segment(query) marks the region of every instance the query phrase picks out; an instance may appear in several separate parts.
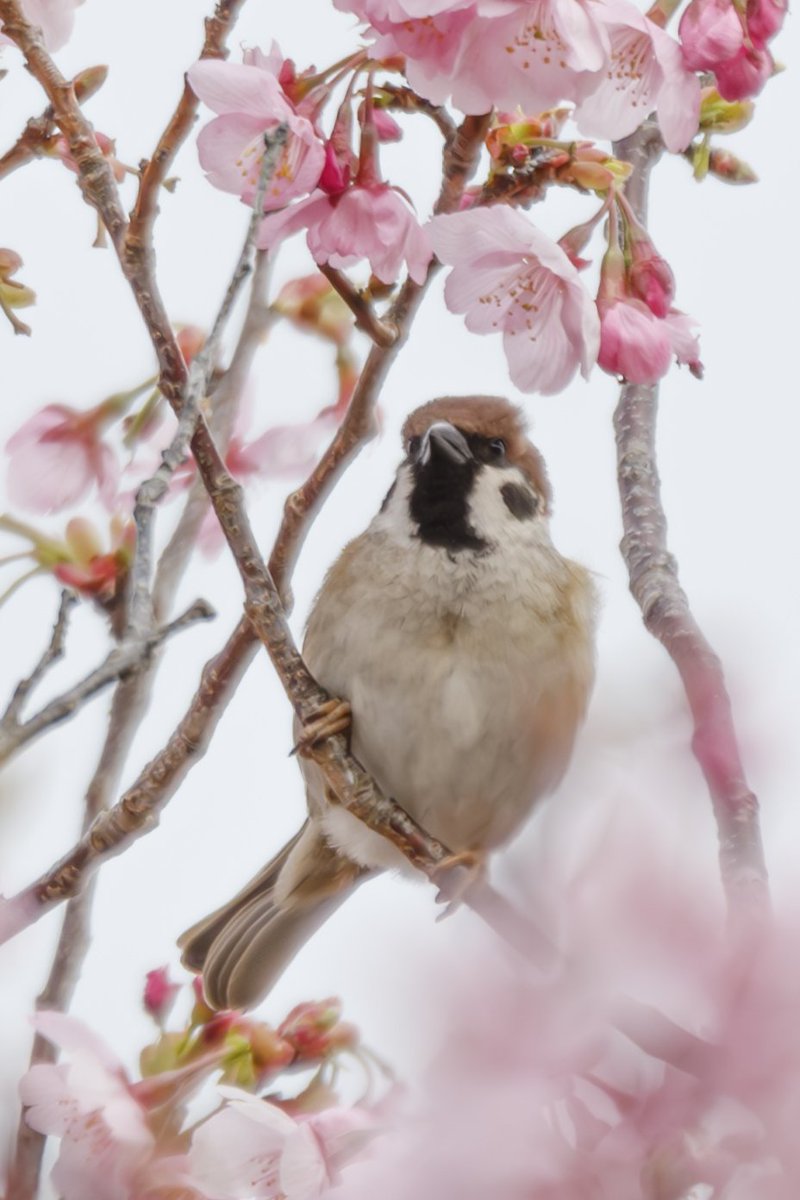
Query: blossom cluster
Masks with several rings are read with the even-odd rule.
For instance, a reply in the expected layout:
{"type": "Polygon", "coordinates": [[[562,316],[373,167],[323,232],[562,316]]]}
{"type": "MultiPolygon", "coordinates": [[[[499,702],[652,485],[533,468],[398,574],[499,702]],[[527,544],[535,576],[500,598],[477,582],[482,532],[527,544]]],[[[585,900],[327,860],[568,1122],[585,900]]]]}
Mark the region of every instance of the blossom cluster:
{"type": "Polygon", "coordinates": [[[144,996],[145,1005],[162,1026],[161,1036],[141,1056],[142,1078],[134,1082],[111,1050],[79,1020],[56,1012],[41,1012],[33,1019],[37,1031],[64,1053],[64,1062],[34,1064],[21,1081],[20,1093],[29,1127],[58,1139],[58,1155],[50,1177],[62,1200],[132,1200],[143,1195],[167,1197],[177,1192],[189,1200],[273,1200],[311,1200],[325,1192],[374,1129],[374,1120],[365,1107],[342,1108],[327,1080],[339,1055],[359,1053],[357,1031],[340,1019],[340,1005],[335,999],[298,1005],[276,1029],[235,1012],[211,1013],[198,987],[188,1026],[184,1030],[163,1031],[163,1022],[177,990],[162,968],[149,974],[144,996]],[[313,1071],[311,1082],[293,1098],[260,1094],[287,1069],[313,1071]],[[208,1107],[208,1115],[187,1127],[186,1103],[194,1098],[208,1107]]]}

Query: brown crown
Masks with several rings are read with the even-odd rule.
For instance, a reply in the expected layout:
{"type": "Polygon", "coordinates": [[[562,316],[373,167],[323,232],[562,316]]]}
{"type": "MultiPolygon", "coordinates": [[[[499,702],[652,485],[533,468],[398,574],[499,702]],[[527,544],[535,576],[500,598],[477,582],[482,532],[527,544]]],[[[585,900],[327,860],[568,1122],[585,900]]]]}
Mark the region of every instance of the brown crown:
{"type": "Polygon", "coordinates": [[[414,410],[407,418],[402,430],[403,440],[422,435],[435,421],[447,421],[465,434],[473,434],[490,439],[501,438],[505,442],[507,459],[522,470],[545,503],[548,513],[551,507],[552,493],[544,461],[540,453],[525,436],[525,421],[521,410],[500,397],[476,395],[437,398],[414,410]]]}

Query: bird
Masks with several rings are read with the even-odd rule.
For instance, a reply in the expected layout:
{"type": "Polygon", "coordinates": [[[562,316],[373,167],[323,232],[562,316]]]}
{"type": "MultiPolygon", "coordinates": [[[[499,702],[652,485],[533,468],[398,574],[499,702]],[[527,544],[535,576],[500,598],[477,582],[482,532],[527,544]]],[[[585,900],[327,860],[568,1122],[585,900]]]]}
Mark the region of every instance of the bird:
{"type": "MultiPolygon", "coordinates": [[[[304,661],[317,680],[334,698],[319,735],[349,728],[351,751],[384,791],[454,854],[479,864],[516,834],[538,801],[555,790],[566,770],[593,686],[597,597],[590,571],[556,551],[548,531],[553,498],[543,456],[527,438],[523,414],[503,397],[481,396],[439,397],[409,414],[402,429],[404,456],[378,513],[362,534],[346,545],[329,570],[310,612],[303,648],[304,661]]],[[[321,769],[309,756],[299,758],[310,812],[301,829],[231,901],[188,929],[179,940],[184,966],[201,974],[207,1002],[215,1009],[249,1009],[262,1000],[306,941],[357,887],[380,871],[409,867],[398,848],[338,804],[329,802],[321,769]]]]}

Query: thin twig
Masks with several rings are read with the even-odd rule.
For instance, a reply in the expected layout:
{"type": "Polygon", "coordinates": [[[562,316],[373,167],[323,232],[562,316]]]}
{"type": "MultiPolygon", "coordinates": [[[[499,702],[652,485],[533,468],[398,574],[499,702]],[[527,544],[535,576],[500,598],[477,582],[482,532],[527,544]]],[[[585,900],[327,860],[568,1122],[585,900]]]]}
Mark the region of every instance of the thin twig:
{"type": "Polygon", "coordinates": [[[343,273],[327,264],[318,264],[318,268],[330,283],[354,314],[356,327],[368,335],[377,346],[386,347],[393,345],[399,335],[397,328],[384,319],[379,318],[373,309],[371,304],[343,273]]]}
{"type": "Polygon", "coordinates": [[[267,185],[275,170],[280,152],[286,141],[288,127],[282,123],[272,133],[264,135],[265,148],[245,239],[231,279],[206,342],[192,361],[178,414],[178,427],[169,444],[161,453],[161,463],[153,476],[141,484],[137,491],[134,516],[137,532],[136,554],[131,574],[131,591],[129,627],[134,638],[142,638],[152,624],[153,614],[150,592],[150,578],[152,566],[152,533],[155,508],[166,493],[173,474],[186,458],[195,429],[200,405],[206,395],[213,365],[219,354],[222,336],[241,288],[252,269],[256,240],[262,217],[267,185]]]}
{"type": "Polygon", "coordinates": [[[48,645],[31,673],[17,684],[0,723],[0,734],[5,727],[18,725],[20,712],[30,693],[53,663],[59,660],[63,655],[67,629],[71,612],[77,602],[77,598],[74,593],[64,589],[61,594],[58,613],[48,645]]]}
{"type": "MultiPolygon", "coordinates": [[[[271,272],[271,256],[265,251],[257,251],[249,296],[241,328],[228,366],[220,376],[215,378],[208,397],[211,410],[209,425],[218,444],[224,452],[232,435],[242,396],[250,374],[255,356],[278,316],[266,299],[271,272]]],[[[177,580],[182,574],[195,548],[196,538],[210,505],[207,493],[200,478],[193,478],[183,510],[157,565],[152,592],[156,620],[163,620],[176,587],[177,580]]]]}
{"type": "Polygon", "coordinates": [[[447,143],[456,135],[457,127],[446,108],[432,103],[419,96],[411,88],[384,82],[377,88],[378,92],[390,96],[389,104],[380,103],[382,109],[422,114],[434,122],[447,143]]]}
{"type": "MultiPolygon", "coordinates": [[[[680,674],[694,723],[692,748],[708,784],[718,828],[721,872],[731,914],[763,911],[768,904],[768,883],[759,827],[757,799],[746,782],[721,663],[692,614],[687,597],[680,584],[676,560],[668,550],[666,518],[661,500],[656,448],[658,387],[623,384],[614,417],[617,451],[618,477],[624,532],[621,549],[629,574],[630,588],[642,612],[645,626],[665,646],[680,674]]],[[[637,132],[614,146],[615,155],[632,163],[635,171],[626,185],[626,195],[642,225],[646,222],[649,175],[662,150],[659,137],[648,123],[637,132]]]]}
{"type": "MultiPolygon", "coordinates": [[[[40,116],[29,119],[16,142],[4,155],[0,156],[0,180],[35,158],[48,156],[57,131],[52,106],[48,106],[40,116]]],[[[81,73],[71,82],[77,99],[81,104],[95,94],[105,81],[107,74],[107,69],[103,67],[95,67],[81,73]]]]}
{"type": "MultiPolygon", "coordinates": [[[[188,135],[196,118],[199,99],[186,80],[182,95],[149,161],[142,164],[139,189],[127,232],[128,252],[133,259],[151,253],[152,231],[158,212],[158,195],[178,151],[188,135]]],[[[244,4],[244,0],[219,0],[212,17],[206,19],[204,44],[200,53],[200,59],[214,58],[221,59],[227,56],[226,40],[244,4]]]]}
{"type": "Polygon", "coordinates": [[[197,600],[177,619],[137,640],[129,639],[113,649],[101,664],[70,689],[44,706],[39,712],[23,723],[0,729],[0,764],[4,763],[23,746],[46,730],[66,720],[88,700],[113,682],[139,669],[156,647],[169,637],[197,621],[211,619],[216,613],[205,601],[197,600]]]}

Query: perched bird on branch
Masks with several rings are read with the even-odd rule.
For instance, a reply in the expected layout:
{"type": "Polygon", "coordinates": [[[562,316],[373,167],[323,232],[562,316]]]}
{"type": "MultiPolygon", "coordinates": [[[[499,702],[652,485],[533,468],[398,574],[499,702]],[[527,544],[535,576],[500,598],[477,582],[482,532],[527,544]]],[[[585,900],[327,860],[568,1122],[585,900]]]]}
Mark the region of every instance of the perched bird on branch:
{"type": "MultiPolygon", "coordinates": [[[[595,595],[588,571],[556,551],[547,528],[552,495],[542,456],[526,438],[520,412],[500,397],[439,398],[412,412],[403,429],[405,456],[380,510],[363,534],[346,546],[328,573],[310,615],[304,647],[304,660],[320,684],[341,701],[332,705],[315,737],[349,728],[352,713],[351,750],[383,790],[461,860],[480,864],[487,852],[511,839],[536,803],[557,786],[567,766],[592,685],[595,595]]],[[[208,1002],[218,1008],[247,1008],[265,995],[300,948],[354,888],[376,871],[406,865],[398,849],[339,805],[327,801],[321,768],[301,757],[310,815],[299,832],[233,900],[188,930],[180,940],[185,965],[202,973],[208,1002]]]]}

